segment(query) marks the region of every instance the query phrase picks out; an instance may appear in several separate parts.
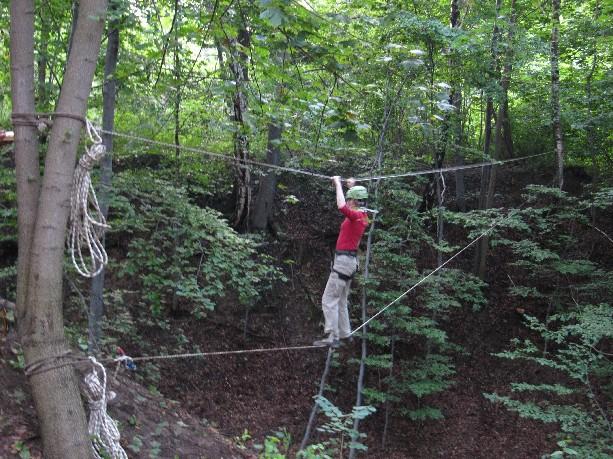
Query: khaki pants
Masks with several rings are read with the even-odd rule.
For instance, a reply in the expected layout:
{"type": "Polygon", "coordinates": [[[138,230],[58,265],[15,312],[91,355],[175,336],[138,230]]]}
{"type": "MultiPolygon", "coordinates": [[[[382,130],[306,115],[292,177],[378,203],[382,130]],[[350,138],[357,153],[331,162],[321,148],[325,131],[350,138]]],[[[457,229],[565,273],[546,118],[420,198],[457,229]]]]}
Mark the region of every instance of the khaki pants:
{"type": "Polygon", "coordinates": [[[357,257],[346,255],[336,255],[333,266],[333,271],[331,272],[324,291],[322,299],[322,305],[325,321],[324,333],[328,334],[332,334],[336,339],[349,337],[351,331],[349,318],[347,301],[350,289],[351,279],[347,280],[341,279],[336,271],[338,271],[348,276],[352,275],[357,271],[358,265],[357,257]]]}

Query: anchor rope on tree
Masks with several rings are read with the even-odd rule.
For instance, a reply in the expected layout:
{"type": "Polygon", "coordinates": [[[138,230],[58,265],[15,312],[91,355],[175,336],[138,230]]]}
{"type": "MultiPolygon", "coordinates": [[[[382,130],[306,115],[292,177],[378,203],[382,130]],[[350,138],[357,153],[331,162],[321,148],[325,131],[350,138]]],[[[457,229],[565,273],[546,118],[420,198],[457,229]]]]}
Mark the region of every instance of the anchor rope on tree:
{"type": "Polygon", "coordinates": [[[102,140],[97,130],[89,120],[85,120],[87,134],[92,145],[85,148],[85,153],[80,159],[74,173],[72,193],[69,232],[68,241],[73,264],[80,275],[91,278],[99,274],[107,263],[108,257],[103,244],[105,230],[110,228],[100,208],[91,179],[91,171],[94,167],[106,153],[106,147],[102,144],[102,140]],[[89,252],[89,257],[85,251],[89,252]]]}
{"type": "Polygon", "coordinates": [[[114,398],[114,393],[110,392],[107,398],[106,384],[107,380],[104,366],[98,362],[94,357],[89,357],[92,364],[92,370],[84,377],[84,392],[88,402],[90,412],[88,428],[89,435],[92,439],[92,448],[93,454],[96,459],[108,458],[117,459],[128,459],[127,455],[120,444],[120,434],[116,423],[108,414],[106,410],[108,400],[114,398]]]}

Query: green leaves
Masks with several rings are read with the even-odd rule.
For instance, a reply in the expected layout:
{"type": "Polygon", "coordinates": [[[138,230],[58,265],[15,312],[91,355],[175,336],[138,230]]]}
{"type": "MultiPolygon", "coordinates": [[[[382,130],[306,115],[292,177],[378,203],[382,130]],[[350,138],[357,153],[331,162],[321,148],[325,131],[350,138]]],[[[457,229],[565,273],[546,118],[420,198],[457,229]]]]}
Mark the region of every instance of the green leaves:
{"type": "Polygon", "coordinates": [[[111,224],[131,234],[127,249],[127,256],[121,267],[119,274],[143,286],[142,300],[149,308],[155,317],[160,318],[172,307],[185,308],[199,318],[215,307],[216,300],[231,292],[237,294],[240,301],[245,304],[251,304],[276,279],[280,278],[280,271],[270,265],[268,257],[257,253],[255,243],[240,236],[226,224],[218,212],[193,205],[184,190],[148,174],[141,176],[121,174],[115,180],[116,193],[124,199],[114,199],[122,219],[111,224]]]}
{"type": "MultiPolygon", "coordinates": [[[[272,26],[277,27],[288,23],[288,19],[285,15],[282,10],[276,7],[269,7],[260,13],[260,18],[269,21],[272,26]]],[[[267,3],[271,3],[268,1],[261,1],[262,4],[267,3]]]]}
{"type": "MultiPolygon", "coordinates": [[[[327,442],[331,445],[339,447],[342,456],[343,450],[343,445],[347,443],[346,439],[362,439],[367,435],[357,432],[353,428],[354,421],[364,419],[376,411],[374,407],[370,406],[354,406],[349,414],[343,414],[341,410],[326,398],[318,395],[314,397],[316,403],[328,419],[326,423],[317,429],[334,436],[327,442]]],[[[349,447],[364,451],[368,448],[359,441],[353,441],[349,442],[349,447]]]]}

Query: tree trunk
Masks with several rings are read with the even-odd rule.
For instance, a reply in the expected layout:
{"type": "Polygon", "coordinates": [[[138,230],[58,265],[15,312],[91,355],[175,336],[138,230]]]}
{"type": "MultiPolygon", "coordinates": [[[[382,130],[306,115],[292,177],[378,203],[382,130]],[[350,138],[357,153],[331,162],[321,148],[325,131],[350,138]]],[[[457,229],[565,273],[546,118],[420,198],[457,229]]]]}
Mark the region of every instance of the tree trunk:
{"type": "MultiPolygon", "coordinates": [[[[385,105],[382,127],[377,146],[377,151],[374,166],[371,170],[371,176],[382,167],[384,148],[384,143],[393,107],[397,100],[401,100],[400,95],[405,83],[402,81],[394,97],[390,97],[385,105]]],[[[369,267],[371,256],[372,241],[375,227],[375,220],[373,219],[368,232],[367,243],[366,256],[364,264],[364,272],[361,301],[362,323],[365,323],[367,319],[367,292],[366,283],[369,277],[369,267]]],[[[367,327],[364,325],[362,331],[361,355],[357,385],[356,406],[361,406],[363,397],[363,387],[366,370],[367,346],[367,327]]],[[[377,180],[374,185],[373,200],[376,203],[378,199],[378,189],[380,180],[377,180]]],[[[354,459],[357,450],[352,446],[349,453],[349,459],[354,459]]],[[[353,425],[353,430],[358,433],[359,423],[359,419],[355,419],[353,425]]],[[[352,436],[352,444],[357,440],[357,436],[352,436]]]]}
{"type": "MultiPolygon", "coordinates": [[[[490,157],[490,153],[492,133],[492,122],[494,115],[493,95],[487,93],[486,102],[485,124],[484,131],[484,143],[483,152],[484,160],[490,157]]],[[[502,0],[496,0],[496,4],[495,17],[491,45],[491,60],[490,71],[494,77],[498,74],[498,53],[497,48],[500,34],[497,21],[500,14],[500,10],[502,6],[502,0]]],[[[479,209],[483,211],[486,207],[486,201],[487,191],[491,169],[490,165],[482,168],[481,175],[479,201],[479,209]]],[[[480,271],[481,260],[481,256],[483,252],[483,238],[477,242],[473,264],[473,272],[478,275],[480,271]]]]}
{"type": "Polygon", "coordinates": [[[242,23],[238,35],[238,39],[230,39],[230,52],[232,56],[230,63],[235,83],[235,92],[233,100],[233,119],[235,123],[234,152],[236,158],[239,162],[235,167],[235,178],[234,185],[235,207],[233,219],[233,226],[237,228],[246,228],[249,223],[251,199],[251,174],[248,168],[240,167],[240,161],[249,160],[249,141],[245,119],[248,106],[247,102],[246,85],[248,81],[247,56],[241,49],[248,49],[250,45],[250,32],[246,29],[245,19],[241,18],[242,23]]]}
{"type": "Polygon", "coordinates": [[[552,117],[552,122],[557,162],[557,166],[556,177],[560,191],[563,187],[564,151],[563,136],[560,115],[560,87],[559,64],[559,38],[560,16],[560,0],[552,0],[552,21],[551,44],[551,51],[550,55],[551,63],[551,95],[552,117]]]}
{"type": "MultiPolygon", "coordinates": [[[[508,35],[501,80],[502,96],[499,113],[502,118],[501,121],[502,132],[505,150],[505,157],[509,158],[513,156],[513,146],[511,126],[509,111],[509,101],[508,94],[510,86],[514,53],[513,42],[516,23],[516,0],[511,0],[511,10],[510,14],[508,35]]],[[[501,159],[500,155],[497,159],[501,159]]]]}
{"type": "MultiPolygon", "coordinates": [[[[516,16],[516,0],[512,0],[511,5],[507,46],[501,80],[502,95],[502,99],[499,105],[495,128],[495,146],[494,159],[501,159],[503,154],[504,149],[508,147],[505,140],[504,127],[508,122],[508,93],[510,82],[512,68],[513,50],[513,41],[516,16]]],[[[494,201],[497,166],[493,165],[490,170],[488,186],[484,207],[486,209],[493,207],[494,201]]],[[[481,239],[480,247],[479,268],[478,273],[480,278],[484,279],[487,266],[486,262],[489,245],[489,236],[485,235],[481,239]]]]}
{"type": "MultiPolygon", "coordinates": [[[[118,59],[119,41],[119,22],[115,17],[109,25],[104,69],[102,126],[105,131],[113,131],[114,127],[117,85],[115,74],[118,59]]],[[[104,314],[104,302],[103,297],[105,274],[105,267],[99,274],[92,279],[91,283],[88,322],[88,352],[97,356],[100,350],[101,328],[101,321],[104,314]]],[[[103,143],[106,148],[106,154],[100,162],[100,188],[97,194],[101,212],[106,219],[108,213],[112,175],[113,136],[109,134],[102,134],[103,143]]],[[[113,3],[111,9],[116,9],[113,3]]]]}
{"type": "MultiPolygon", "coordinates": [[[[456,107],[450,118],[452,125],[452,150],[455,163],[458,167],[464,165],[464,155],[461,149],[462,141],[461,107],[462,103],[462,95],[459,81],[454,77],[453,88],[450,95],[450,104],[456,107]]],[[[456,191],[456,200],[458,208],[462,212],[466,210],[465,197],[464,170],[459,170],[455,172],[456,191]]],[[[450,24],[453,29],[458,29],[460,26],[460,0],[451,0],[450,24]]],[[[454,58],[450,58],[450,68],[455,69],[457,65],[454,58]]]]}
{"type": "MultiPolygon", "coordinates": [[[[313,405],[305,431],[300,447],[300,451],[303,451],[307,446],[312,430],[318,410],[318,406],[316,402],[313,405]]],[[[320,383],[318,394],[319,397],[322,397],[326,386],[327,378],[331,364],[332,354],[333,356],[334,351],[332,347],[329,347],[328,350],[325,364],[320,383]]]]}
{"type": "Polygon", "coordinates": [[[40,47],[37,59],[37,97],[36,101],[39,107],[46,108],[48,99],[46,78],[47,76],[48,48],[49,34],[49,26],[46,20],[42,18],[41,23],[41,36],[40,47]]]}
{"type": "Polygon", "coordinates": [[[180,176],[180,140],[181,128],[180,121],[181,99],[181,66],[179,40],[180,9],[179,0],[175,0],[174,5],[174,17],[175,21],[174,26],[174,35],[173,58],[174,66],[173,71],[175,91],[174,108],[173,112],[174,126],[175,159],[177,172],[176,179],[179,180],[180,176]]]}
{"type": "MultiPolygon", "coordinates": [[[[28,126],[16,126],[16,145],[18,194],[19,248],[17,314],[19,332],[27,366],[40,362],[39,371],[28,376],[40,424],[45,457],[55,459],[91,457],[91,445],[74,369],[71,365],[56,366],[62,355],[69,350],[64,334],[62,307],[62,280],[64,251],[72,178],[82,122],[68,117],[56,117],[51,131],[42,184],[39,189],[38,155],[36,149],[36,129],[28,126]]],[[[106,8],[106,0],[82,0],[62,88],[56,112],[84,116],[100,46],[106,8]]],[[[33,51],[33,32],[34,2],[30,0],[12,0],[11,5],[11,60],[13,111],[29,113],[34,112],[33,51]]]]}
{"type": "MultiPolygon", "coordinates": [[[[391,405],[391,401],[388,393],[385,402],[385,410],[384,419],[385,417],[381,443],[381,447],[384,451],[386,447],[387,435],[390,423],[391,405]]],[[[388,376],[388,384],[387,382],[388,391],[392,391],[391,384],[393,376],[395,358],[395,336],[391,336],[391,347],[390,351],[391,357],[391,361],[388,376]]]]}
{"type": "MultiPolygon", "coordinates": [[[[277,180],[277,174],[273,171],[269,171],[261,177],[252,217],[252,225],[253,229],[262,230],[266,229],[272,222],[273,209],[277,180]]],[[[267,155],[266,162],[277,166],[280,162],[280,142],[282,131],[282,127],[280,122],[275,120],[270,120],[268,127],[267,155]]]]}
{"type": "MultiPolygon", "coordinates": [[[[594,100],[592,84],[595,73],[598,66],[598,51],[595,41],[591,50],[592,64],[589,72],[586,78],[587,119],[586,135],[587,145],[587,150],[591,159],[591,168],[593,191],[596,191],[599,178],[597,161],[598,149],[596,128],[594,118],[594,100]]],[[[600,2],[597,2],[595,7],[594,22],[598,21],[601,11],[600,2]]],[[[592,225],[596,226],[596,207],[592,205],[591,212],[592,225]]]]}

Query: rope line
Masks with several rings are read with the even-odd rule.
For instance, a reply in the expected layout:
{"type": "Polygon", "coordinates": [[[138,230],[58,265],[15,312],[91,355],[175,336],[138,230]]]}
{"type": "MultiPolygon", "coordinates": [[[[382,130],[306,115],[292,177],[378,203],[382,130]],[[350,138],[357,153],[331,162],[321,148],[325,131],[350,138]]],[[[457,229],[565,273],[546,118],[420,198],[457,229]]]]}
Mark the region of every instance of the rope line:
{"type": "Polygon", "coordinates": [[[126,357],[135,362],[137,361],[158,360],[171,359],[188,358],[212,356],[228,355],[249,354],[284,351],[303,350],[320,348],[328,346],[322,345],[306,345],[304,346],[280,347],[241,350],[223,351],[217,351],[193,353],[172,354],[160,355],[141,356],[133,357],[121,356],[117,358],[111,358],[100,360],[103,362],[121,362],[127,359],[126,357]]]}
{"type": "Polygon", "coordinates": [[[306,175],[324,179],[331,179],[331,176],[309,171],[297,169],[285,166],[274,165],[249,159],[239,159],[234,157],[197,148],[149,139],[144,137],[101,129],[100,132],[106,134],[138,141],[167,148],[178,149],[200,154],[226,161],[237,163],[237,166],[241,168],[248,168],[248,165],[256,166],[288,172],[306,175]]]}
{"type": "MultiPolygon", "coordinates": [[[[122,133],[114,131],[99,129],[102,133],[141,142],[166,148],[178,149],[200,154],[225,161],[237,163],[237,166],[241,168],[248,168],[250,165],[275,170],[297,174],[305,175],[328,180],[332,180],[332,176],[310,171],[284,166],[276,165],[250,159],[240,159],[219,153],[211,152],[203,149],[154,140],[132,134],[122,133]]],[[[354,181],[368,181],[434,174],[498,165],[526,160],[532,158],[546,155],[551,152],[541,153],[503,160],[498,160],[465,165],[440,168],[386,175],[357,177],[354,181]]]]}
{"type": "Polygon", "coordinates": [[[487,229],[477,237],[432,271],[421,279],[398,297],[389,303],[362,324],[351,332],[350,337],[366,326],[370,322],[380,315],[386,310],[399,301],[437,272],[439,271],[454,259],[473,245],[483,237],[490,233],[490,232],[504,220],[508,219],[510,216],[502,217],[496,221],[487,229]]]}
{"type": "Polygon", "coordinates": [[[491,166],[496,166],[508,163],[521,161],[536,157],[544,156],[551,152],[545,152],[537,154],[529,155],[516,158],[512,158],[504,160],[497,160],[472,164],[457,166],[452,166],[443,168],[429,169],[417,171],[394,174],[363,177],[353,179],[357,182],[397,178],[413,176],[417,176],[435,174],[440,174],[448,172],[484,167],[491,166]]]}
{"type": "Polygon", "coordinates": [[[61,117],[73,119],[79,121],[85,125],[87,122],[85,118],[81,116],[69,113],[56,112],[46,113],[27,113],[13,112],[11,115],[13,126],[28,126],[37,127],[40,129],[51,125],[50,119],[53,118],[61,117]]]}
{"type": "Polygon", "coordinates": [[[94,166],[106,153],[106,149],[99,134],[88,119],[86,121],[86,128],[89,139],[94,145],[85,148],[85,153],[80,159],[74,173],[71,203],[70,223],[68,240],[73,264],[78,273],[82,276],[91,278],[100,273],[109,260],[103,242],[105,229],[110,228],[100,208],[92,183],[90,173],[94,166]],[[85,257],[83,246],[89,251],[89,261],[85,257]]]}
{"type": "Polygon", "coordinates": [[[114,459],[128,459],[128,456],[121,446],[120,441],[120,433],[118,429],[117,424],[107,413],[107,401],[115,396],[114,392],[109,392],[107,397],[106,385],[107,379],[105,368],[93,357],[88,358],[92,364],[92,370],[84,377],[84,394],[87,399],[90,413],[89,417],[88,430],[92,443],[92,450],[93,456],[97,459],[109,458],[114,459]]]}

